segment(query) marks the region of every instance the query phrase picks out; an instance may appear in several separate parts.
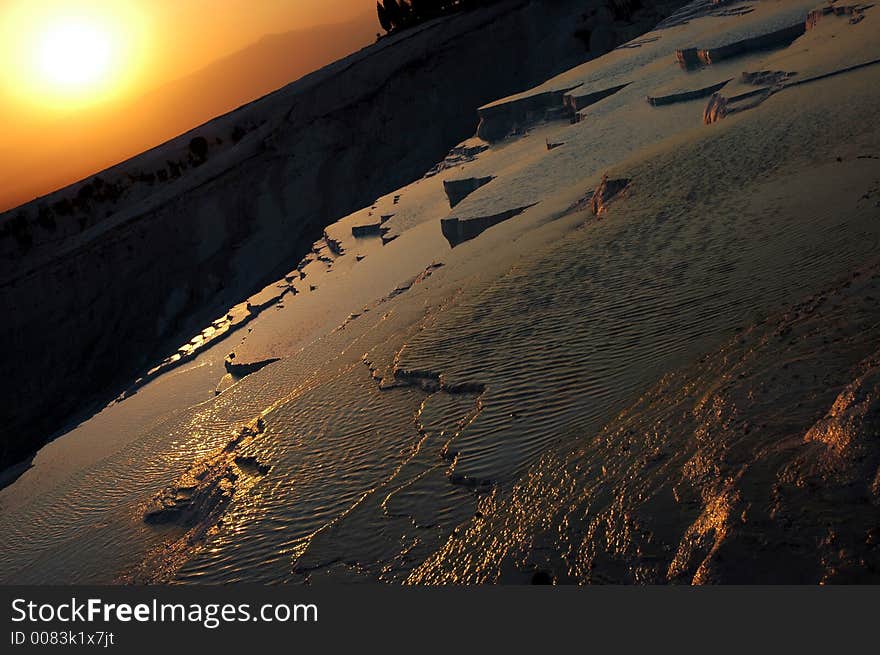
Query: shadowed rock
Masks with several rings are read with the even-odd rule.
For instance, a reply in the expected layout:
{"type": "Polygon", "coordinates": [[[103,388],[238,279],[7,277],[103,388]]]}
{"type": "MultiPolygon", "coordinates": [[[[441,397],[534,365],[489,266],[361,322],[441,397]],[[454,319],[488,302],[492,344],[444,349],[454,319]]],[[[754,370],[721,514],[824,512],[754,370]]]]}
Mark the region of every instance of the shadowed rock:
{"type": "Polygon", "coordinates": [[[590,201],[591,210],[596,217],[604,215],[608,210],[608,204],[623,192],[629,184],[630,180],[625,178],[617,179],[609,179],[606,173],[595,191],[590,201]]]}
{"type": "Polygon", "coordinates": [[[731,114],[753,108],[762,103],[778,89],[774,87],[766,87],[727,98],[718,93],[713,94],[704,110],[703,119],[704,124],[708,125],[716,122],[731,114]]]}
{"type": "Polygon", "coordinates": [[[727,113],[727,99],[720,94],[713,94],[704,110],[703,117],[704,124],[708,125],[719,121],[725,117],[727,113]]]}
{"type": "Polygon", "coordinates": [[[660,106],[672,104],[680,102],[684,102],[709,96],[723,88],[731,80],[729,79],[712,85],[691,91],[687,91],[671,94],[664,96],[647,96],[647,101],[653,106],[660,106]]]}
{"type": "Polygon", "coordinates": [[[797,74],[796,72],[780,71],[766,71],[746,72],[742,72],[741,82],[758,86],[771,86],[781,84],[797,74]]]}
{"type": "Polygon", "coordinates": [[[873,4],[856,4],[858,5],[834,6],[831,5],[812,10],[808,14],[805,23],[805,30],[814,29],[823,17],[833,14],[836,16],[850,16],[850,23],[854,24],[860,22],[864,17],[864,11],[873,7],[873,4]]]}
{"type": "Polygon", "coordinates": [[[328,248],[333,254],[338,256],[344,254],[343,249],[339,241],[330,237],[326,230],[322,233],[327,244],[328,248]]]}
{"type": "Polygon", "coordinates": [[[208,529],[217,522],[228,504],[241,486],[240,482],[241,476],[260,477],[267,475],[271,467],[259,462],[256,457],[238,455],[237,450],[265,430],[264,423],[260,420],[253,425],[244,428],[227,445],[191,467],[173,483],[157,494],[144,512],[144,521],[151,525],[172,524],[187,528],[195,528],[197,532],[187,537],[190,542],[199,540],[208,529]]]}
{"type": "Polygon", "coordinates": [[[352,235],[357,238],[361,238],[371,236],[381,236],[381,223],[376,223],[374,224],[360,225],[352,227],[352,235]]]}
{"type": "Polygon", "coordinates": [[[689,48],[676,50],[676,59],[683,69],[691,69],[704,65],[709,65],[724,60],[763,50],[786,47],[806,31],[805,22],[799,22],[793,25],[771,32],[720,46],[707,48],[689,48]]]}
{"type": "Polygon", "coordinates": [[[254,456],[240,456],[242,455],[234,457],[234,463],[240,470],[245,471],[253,475],[266,476],[272,468],[269,465],[262,463],[254,456]]]}
{"type": "Polygon", "coordinates": [[[256,372],[260,370],[266,366],[279,360],[279,358],[271,358],[254,362],[242,363],[236,363],[234,359],[234,354],[224,361],[225,368],[228,373],[240,379],[256,372]]]}
{"type": "Polygon", "coordinates": [[[480,138],[490,143],[499,141],[511,134],[552,118],[560,119],[565,116],[564,96],[580,85],[576,85],[565,89],[543,92],[501,103],[484,106],[479,109],[480,122],[477,133],[480,138]]]}
{"type": "Polygon", "coordinates": [[[441,220],[442,233],[449,243],[453,247],[478,236],[487,229],[522,213],[533,205],[528,205],[488,216],[467,219],[447,218],[441,220]]]}
{"type": "Polygon", "coordinates": [[[628,82],[623,84],[596,91],[585,93],[580,93],[574,92],[565,95],[563,99],[564,106],[568,109],[570,113],[574,113],[600,101],[618,92],[630,84],[628,82]]]}
{"type": "MultiPolygon", "coordinates": [[[[489,146],[484,144],[478,144],[473,146],[463,145],[459,145],[452,149],[443,160],[430,169],[423,177],[430,178],[446,170],[452,169],[475,160],[481,153],[489,149],[489,146]]],[[[394,205],[398,204],[399,196],[394,196],[394,205]]]]}
{"type": "MultiPolygon", "coordinates": [[[[774,94],[788,88],[814,82],[880,64],[880,58],[851,66],[794,81],[788,81],[781,79],[775,84],[727,98],[723,97],[719,92],[713,95],[704,111],[703,120],[705,124],[714,123],[728,115],[755,107],[774,94]]],[[[795,75],[792,73],[782,73],[788,76],[795,75]]],[[[744,73],[744,77],[752,74],[744,73]]]]}
{"type": "Polygon", "coordinates": [[[446,194],[451,208],[454,207],[476,190],[492,181],[495,177],[489,176],[477,178],[469,178],[458,180],[447,180],[443,182],[444,190],[446,194]]]}

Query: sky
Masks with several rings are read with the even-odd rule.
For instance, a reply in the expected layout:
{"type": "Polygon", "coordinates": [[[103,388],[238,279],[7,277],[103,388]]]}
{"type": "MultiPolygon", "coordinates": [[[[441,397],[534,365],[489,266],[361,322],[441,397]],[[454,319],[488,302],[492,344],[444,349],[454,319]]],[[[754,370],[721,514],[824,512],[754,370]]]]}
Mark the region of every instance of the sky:
{"type": "Polygon", "coordinates": [[[378,30],[373,0],[0,0],[0,133],[0,211],[74,181],[138,153],[281,86],[314,69],[370,43],[378,30]],[[316,26],[345,23],[347,27],[328,32],[313,31],[316,26]],[[292,35],[296,30],[312,30],[313,34],[292,35]],[[200,91],[186,95],[186,85],[200,91]],[[230,75],[224,78],[224,67],[229,67],[230,75]],[[154,117],[167,117],[161,125],[154,117]],[[176,103],[182,111],[169,110],[176,103]],[[287,34],[287,39],[269,36],[287,34]]]}
{"type": "Polygon", "coordinates": [[[342,22],[368,12],[375,12],[375,3],[370,0],[137,0],[137,4],[149,7],[156,24],[169,27],[162,40],[170,46],[165,55],[172,52],[176,55],[163,57],[161,53],[155,53],[160,66],[173,70],[180,66],[186,67],[185,73],[200,68],[223,55],[232,53],[268,34],[283,32],[321,24],[342,22]]]}

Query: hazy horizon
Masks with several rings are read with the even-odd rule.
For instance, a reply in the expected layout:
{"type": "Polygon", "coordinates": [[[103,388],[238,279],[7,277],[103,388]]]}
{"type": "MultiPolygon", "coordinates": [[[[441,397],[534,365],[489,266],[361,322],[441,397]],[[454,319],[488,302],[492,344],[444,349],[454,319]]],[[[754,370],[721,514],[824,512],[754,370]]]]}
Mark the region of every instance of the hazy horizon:
{"type": "MultiPolygon", "coordinates": [[[[160,144],[215,117],[262,96],[372,42],[379,29],[371,3],[360,0],[346,0],[331,7],[316,0],[296,3],[268,0],[257,13],[241,0],[211,2],[211,22],[199,22],[209,4],[202,0],[174,3],[164,0],[153,3],[129,0],[127,4],[150,15],[138,28],[147,33],[148,54],[137,66],[132,57],[131,71],[124,71],[104,96],[66,103],[64,98],[44,97],[35,92],[29,98],[8,70],[0,76],[0,117],[5,127],[0,149],[0,175],[11,182],[0,186],[0,211],[5,211],[52,192],[160,144]]],[[[0,17],[10,16],[23,5],[15,2],[0,2],[0,17]]],[[[32,6],[36,16],[58,4],[52,0],[37,0],[32,6]]],[[[79,3],[100,13],[109,3],[91,0],[79,3]]]]}

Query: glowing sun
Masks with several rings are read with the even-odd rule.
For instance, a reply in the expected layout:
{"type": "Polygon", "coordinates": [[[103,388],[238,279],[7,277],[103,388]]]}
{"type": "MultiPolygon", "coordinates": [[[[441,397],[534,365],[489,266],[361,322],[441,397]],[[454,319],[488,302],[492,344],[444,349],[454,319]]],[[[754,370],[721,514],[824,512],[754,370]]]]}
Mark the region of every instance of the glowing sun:
{"type": "Polygon", "coordinates": [[[132,88],[144,49],[144,19],[139,7],[140,3],[133,0],[11,0],[3,7],[5,0],[0,0],[0,56],[10,64],[0,71],[0,81],[9,95],[50,110],[69,111],[118,97],[132,88]]]}
{"type": "Polygon", "coordinates": [[[60,19],[46,26],[44,30],[36,35],[35,46],[37,72],[46,83],[71,90],[82,90],[86,87],[96,88],[106,81],[113,68],[113,60],[119,53],[115,52],[113,35],[109,27],[97,20],[90,18],[71,17],[60,19]]]}

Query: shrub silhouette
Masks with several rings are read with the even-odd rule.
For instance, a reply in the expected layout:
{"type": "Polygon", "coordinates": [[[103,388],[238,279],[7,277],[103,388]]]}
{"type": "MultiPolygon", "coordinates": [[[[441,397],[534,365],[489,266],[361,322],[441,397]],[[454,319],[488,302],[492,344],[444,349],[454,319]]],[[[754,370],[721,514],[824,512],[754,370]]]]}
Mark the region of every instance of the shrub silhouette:
{"type": "Polygon", "coordinates": [[[208,142],[204,137],[198,136],[190,140],[189,150],[197,163],[202,163],[207,159],[208,149],[208,142]]]}

